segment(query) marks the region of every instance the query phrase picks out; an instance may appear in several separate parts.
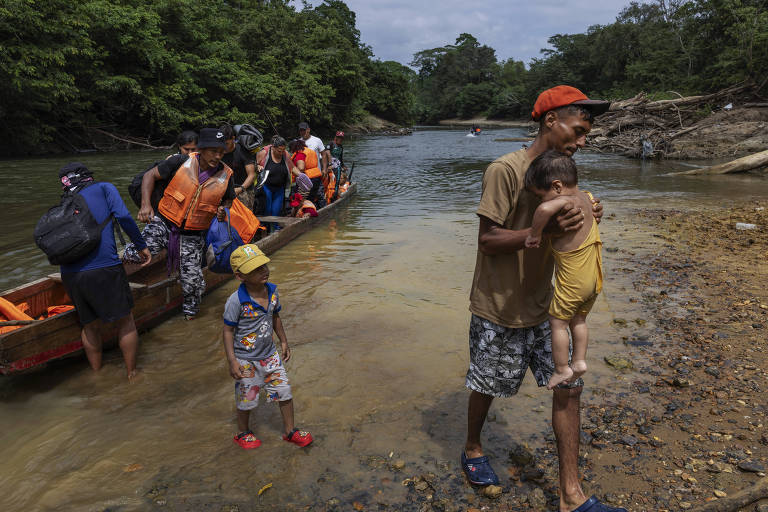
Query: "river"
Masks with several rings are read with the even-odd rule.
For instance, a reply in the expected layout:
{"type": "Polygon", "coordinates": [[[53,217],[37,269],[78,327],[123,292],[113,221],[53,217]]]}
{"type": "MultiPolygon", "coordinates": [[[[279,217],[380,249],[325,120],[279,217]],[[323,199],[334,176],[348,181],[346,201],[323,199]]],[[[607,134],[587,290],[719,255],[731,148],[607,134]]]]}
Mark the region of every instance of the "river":
{"type": "MultiPolygon", "coordinates": [[[[498,155],[520,148],[521,143],[495,141],[499,138],[525,136],[522,129],[486,129],[479,138],[466,137],[465,130],[421,129],[406,137],[361,137],[345,144],[347,162],[357,161],[353,180],[359,184],[358,194],[327,224],[307,233],[273,255],[270,275],[281,291],[282,317],[294,355],[286,367],[293,387],[297,425],[311,431],[317,441],[303,450],[280,440],[280,415],[275,404],[261,404],[251,422],[263,445],[255,451],[242,451],[230,441],[236,428],[232,388],[221,343],[221,313],[225,299],[236,287],[234,280],[204,298],[201,314],[193,323],[176,316],[142,336],[138,360],[141,376],[132,384],[126,383],[119,350],[106,353],[104,370],[94,375],[83,358],[40,372],[0,380],[0,437],[4,459],[0,472],[0,510],[145,510],[149,508],[180,510],[289,510],[338,502],[341,510],[394,506],[403,510],[420,509],[411,491],[400,483],[404,477],[428,472],[453,475],[457,494],[472,493],[461,481],[458,463],[465,433],[467,390],[462,386],[467,364],[468,298],[476,252],[477,219],[475,214],[483,168],[498,155]],[[390,470],[395,460],[405,463],[401,473],[390,470]]],[[[662,174],[703,163],[641,162],[610,155],[577,154],[581,186],[602,199],[607,214],[600,230],[605,246],[605,288],[589,320],[591,339],[585,400],[617,378],[600,360],[624,349],[614,319],[637,319],[636,336],[651,329],[637,300],[626,258],[654,250],[651,236],[634,213],[640,208],[675,208],[701,216],[707,208],[767,196],[768,180],[757,176],[669,177],[662,174]]],[[[127,186],[134,174],[165,154],[135,152],[3,161],[5,189],[0,204],[7,218],[0,243],[0,289],[8,289],[55,271],[31,241],[35,220],[58,199],[57,168],[72,159],[84,162],[101,179],[113,181],[128,202],[127,186]]],[[[528,375],[518,398],[496,401],[484,433],[485,451],[501,465],[511,442],[538,446],[549,433],[549,393],[538,389],[528,375]]]]}

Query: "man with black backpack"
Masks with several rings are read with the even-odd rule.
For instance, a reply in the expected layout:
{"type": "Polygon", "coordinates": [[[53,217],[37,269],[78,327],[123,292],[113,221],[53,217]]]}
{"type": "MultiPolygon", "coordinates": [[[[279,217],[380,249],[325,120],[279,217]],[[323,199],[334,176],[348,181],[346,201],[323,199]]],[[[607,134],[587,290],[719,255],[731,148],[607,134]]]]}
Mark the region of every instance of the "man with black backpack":
{"type": "Polygon", "coordinates": [[[115,218],[139,251],[143,266],[151,262],[151,254],[138,228],[114,185],[107,182],[95,182],[91,171],[80,163],[70,163],[61,168],[59,176],[64,192],[61,205],[53,208],[39,221],[35,231],[35,239],[53,264],[60,264],[62,281],[76,309],[83,329],[81,336],[88,361],[94,370],[100,370],[102,362],[102,341],[97,320],[116,323],[119,343],[124,359],[129,380],[135,376],[138,335],[131,310],[134,304],[127,276],[117,254],[113,223],[115,218]]]}

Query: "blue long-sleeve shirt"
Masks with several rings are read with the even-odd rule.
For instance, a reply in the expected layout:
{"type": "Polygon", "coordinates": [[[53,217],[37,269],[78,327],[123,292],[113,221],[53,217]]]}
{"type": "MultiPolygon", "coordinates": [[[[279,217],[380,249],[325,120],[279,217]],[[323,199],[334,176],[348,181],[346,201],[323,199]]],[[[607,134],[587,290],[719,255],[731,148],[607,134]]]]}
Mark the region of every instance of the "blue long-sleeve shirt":
{"type": "MultiPolygon", "coordinates": [[[[139,229],[114,185],[107,182],[98,182],[82,189],[79,193],[84,197],[95,220],[100,223],[113,214],[139,252],[147,247],[139,229]]],[[[117,250],[112,220],[103,229],[99,247],[87,256],[75,263],[61,265],[61,273],[71,273],[113,266],[121,263],[117,254],[117,250]]]]}

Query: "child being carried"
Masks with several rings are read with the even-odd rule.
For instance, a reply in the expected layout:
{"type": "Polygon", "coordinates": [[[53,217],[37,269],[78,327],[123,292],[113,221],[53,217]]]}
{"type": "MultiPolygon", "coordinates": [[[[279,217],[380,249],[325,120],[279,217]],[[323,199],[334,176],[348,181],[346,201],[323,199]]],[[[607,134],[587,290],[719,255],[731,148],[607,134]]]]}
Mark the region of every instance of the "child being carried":
{"type": "MultiPolygon", "coordinates": [[[[555,279],[554,294],[549,310],[552,333],[552,349],[555,371],[547,384],[549,390],[562,383],[574,381],[587,371],[586,352],[588,341],[586,318],[602,288],[601,242],[596,220],[590,215],[585,215],[580,228],[567,233],[562,237],[550,239],[555,263],[555,279]],[[573,342],[572,359],[569,367],[569,326],[573,342]]],[[[571,157],[551,149],[537,157],[531,164],[525,175],[525,187],[542,200],[534,214],[530,233],[525,242],[526,248],[538,248],[542,240],[542,233],[549,220],[564,209],[581,208],[583,212],[592,212],[591,193],[579,190],[576,165],[571,157]]]]}

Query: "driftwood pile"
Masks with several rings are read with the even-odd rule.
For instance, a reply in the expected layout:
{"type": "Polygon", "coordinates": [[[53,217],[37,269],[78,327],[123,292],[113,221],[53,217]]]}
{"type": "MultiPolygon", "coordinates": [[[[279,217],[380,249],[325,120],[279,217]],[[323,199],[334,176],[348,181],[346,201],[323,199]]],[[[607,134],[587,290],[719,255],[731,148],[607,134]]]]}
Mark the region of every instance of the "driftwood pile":
{"type": "Polygon", "coordinates": [[[740,107],[768,107],[768,103],[760,103],[757,94],[761,86],[757,86],[753,83],[741,83],[712,94],[654,101],[650,101],[646,95],[642,92],[632,98],[612,103],[609,111],[601,116],[589,136],[587,143],[587,148],[603,152],[619,153],[632,158],[664,158],[672,151],[671,144],[675,139],[712,124],[702,113],[715,109],[719,109],[729,104],[740,107]]]}

